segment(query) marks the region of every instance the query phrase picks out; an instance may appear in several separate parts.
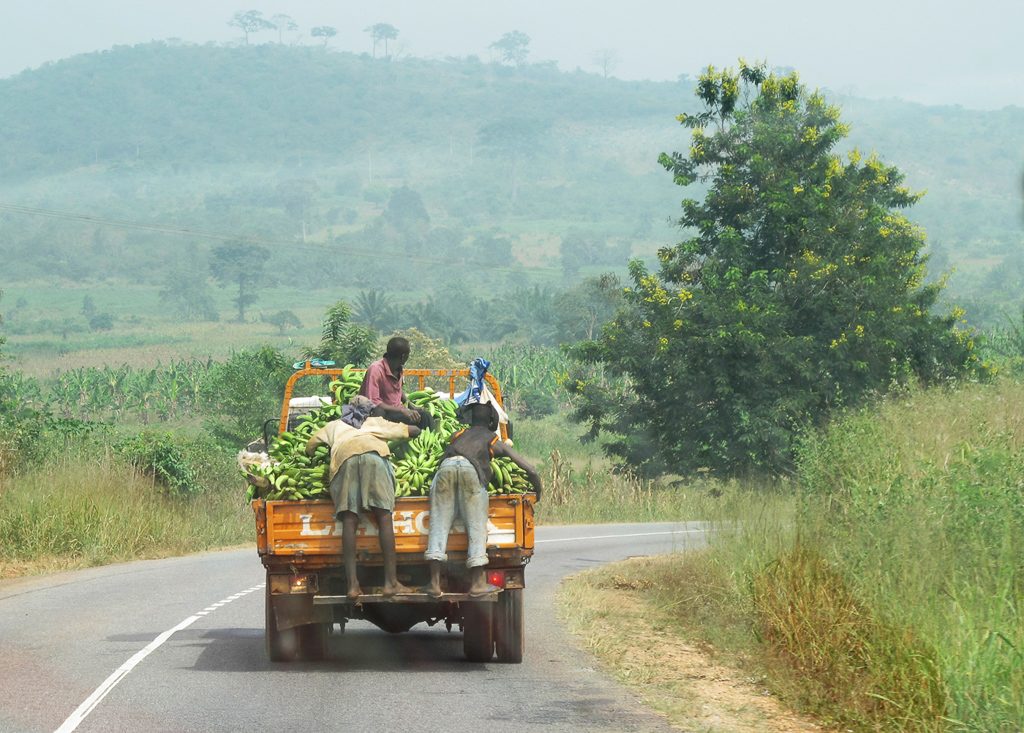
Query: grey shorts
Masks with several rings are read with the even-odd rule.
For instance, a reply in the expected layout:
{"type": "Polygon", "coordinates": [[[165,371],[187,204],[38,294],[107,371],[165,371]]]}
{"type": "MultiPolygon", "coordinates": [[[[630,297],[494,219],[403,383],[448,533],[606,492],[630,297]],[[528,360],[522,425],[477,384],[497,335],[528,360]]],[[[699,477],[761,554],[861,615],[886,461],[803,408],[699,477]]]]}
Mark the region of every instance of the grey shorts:
{"type": "Polygon", "coordinates": [[[343,511],[348,511],[358,514],[370,513],[373,507],[393,512],[395,504],[395,480],[390,463],[374,451],[347,458],[330,482],[330,492],[334,502],[336,515],[339,519],[343,511]]]}

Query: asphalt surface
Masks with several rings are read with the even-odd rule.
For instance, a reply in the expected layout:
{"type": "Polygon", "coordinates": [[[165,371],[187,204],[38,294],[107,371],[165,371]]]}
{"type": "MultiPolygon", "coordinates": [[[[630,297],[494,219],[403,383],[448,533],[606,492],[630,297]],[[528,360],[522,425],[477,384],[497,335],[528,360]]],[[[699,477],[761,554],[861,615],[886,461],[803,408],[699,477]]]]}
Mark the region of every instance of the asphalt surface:
{"type": "Polygon", "coordinates": [[[554,594],[563,576],[613,560],[703,546],[705,530],[697,523],[539,527],[535,557],[526,570],[526,647],[523,664],[474,664],[464,660],[460,633],[421,624],[404,634],[390,635],[365,622],[350,622],[344,634],[331,637],[329,658],[321,662],[274,664],[266,659],[263,640],[264,571],[254,548],[154,561],[143,561],[0,584],[0,730],[5,733],[146,731],[174,733],[254,730],[437,731],[670,731],[661,718],[644,710],[629,692],[595,669],[587,655],[578,650],[555,615],[554,594]]]}

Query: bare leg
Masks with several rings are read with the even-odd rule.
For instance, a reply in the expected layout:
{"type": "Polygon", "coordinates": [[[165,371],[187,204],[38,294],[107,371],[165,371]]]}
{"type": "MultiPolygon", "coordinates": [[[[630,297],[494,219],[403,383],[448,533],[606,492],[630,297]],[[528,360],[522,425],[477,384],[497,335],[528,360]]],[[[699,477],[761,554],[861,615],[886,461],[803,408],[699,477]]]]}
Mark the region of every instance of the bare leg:
{"type": "Polygon", "coordinates": [[[348,585],[347,594],[348,599],[354,600],[362,593],[357,576],[356,557],[356,534],[359,518],[357,514],[349,511],[342,511],[342,518],[343,531],[342,538],[344,563],[348,585]]]}
{"type": "Polygon", "coordinates": [[[399,594],[415,592],[397,581],[397,561],[392,514],[388,510],[372,507],[378,526],[380,543],[384,561],[385,583],[383,590],[383,596],[388,597],[399,594]]]}
{"type": "Polygon", "coordinates": [[[442,590],[440,584],[441,561],[433,560],[430,563],[430,581],[426,589],[426,593],[432,597],[439,598],[442,596],[442,590]]]}
{"type": "Polygon", "coordinates": [[[499,589],[487,583],[485,575],[485,567],[479,566],[470,568],[470,574],[471,584],[468,592],[470,596],[482,596],[499,589]]]}

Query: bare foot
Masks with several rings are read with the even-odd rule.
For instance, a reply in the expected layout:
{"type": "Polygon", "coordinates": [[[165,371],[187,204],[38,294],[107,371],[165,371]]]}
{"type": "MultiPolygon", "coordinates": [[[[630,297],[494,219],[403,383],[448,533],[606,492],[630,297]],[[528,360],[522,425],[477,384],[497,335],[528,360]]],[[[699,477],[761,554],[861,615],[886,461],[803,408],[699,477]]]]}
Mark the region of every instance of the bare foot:
{"type": "Polygon", "coordinates": [[[362,592],[360,586],[356,585],[355,586],[351,586],[346,594],[349,600],[354,601],[358,599],[358,597],[362,595],[362,592]]]}
{"type": "Polygon", "coordinates": [[[426,585],[423,590],[426,594],[433,598],[442,598],[443,593],[440,587],[432,585],[426,585]]]}
{"type": "Polygon", "coordinates": [[[416,591],[405,586],[399,582],[395,581],[394,583],[385,583],[381,594],[385,597],[391,597],[400,594],[410,594],[416,591]]]}
{"type": "Polygon", "coordinates": [[[486,583],[480,586],[475,584],[469,588],[468,595],[471,597],[479,597],[488,595],[501,589],[497,587],[486,583]]]}

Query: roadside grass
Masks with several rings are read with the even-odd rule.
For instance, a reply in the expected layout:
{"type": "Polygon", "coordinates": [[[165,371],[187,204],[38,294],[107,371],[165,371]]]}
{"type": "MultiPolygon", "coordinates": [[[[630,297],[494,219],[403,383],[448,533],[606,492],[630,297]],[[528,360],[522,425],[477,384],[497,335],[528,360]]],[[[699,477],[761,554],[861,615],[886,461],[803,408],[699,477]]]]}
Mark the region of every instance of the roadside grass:
{"type": "Polygon", "coordinates": [[[557,598],[559,615],[588,651],[595,655],[604,668],[677,727],[711,733],[791,733],[821,730],[813,722],[790,711],[780,699],[766,690],[766,672],[754,650],[742,595],[727,575],[708,565],[716,562],[713,552],[696,551],[649,558],[638,558],[584,572],[562,584],[557,598]],[[713,646],[705,638],[705,628],[715,629],[713,646]],[[732,635],[737,638],[727,642],[722,635],[732,635]]]}
{"type": "Polygon", "coordinates": [[[801,526],[824,562],[842,574],[855,596],[882,622],[901,627],[907,641],[903,657],[886,661],[904,672],[915,669],[945,692],[944,725],[954,731],[1024,731],[1024,384],[1002,380],[992,385],[968,385],[956,391],[939,390],[921,391],[888,401],[875,410],[852,413],[809,441],[801,458],[802,488],[801,526]]]}
{"type": "MultiPolygon", "coordinates": [[[[756,677],[785,703],[848,731],[970,731],[998,733],[1024,730],[1024,392],[1024,385],[1003,381],[992,385],[918,391],[842,417],[806,441],[794,492],[725,490],[717,500],[707,496],[689,505],[695,516],[712,521],[715,530],[709,550],[604,568],[570,581],[562,599],[565,614],[623,624],[627,640],[632,621],[616,614],[614,604],[587,591],[617,583],[667,615],[660,617],[681,644],[707,643],[717,658],[756,677]],[[595,600],[589,609],[582,603],[590,594],[595,600]]],[[[594,648],[618,674],[643,679],[646,672],[625,668],[627,655],[614,645],[604,652],[598,642],[594,648]]],[[[600,627],[588,622],[586,633],[601,635],[600,627]]]]}
{"type": "Polygon", "coordinates": [[[21,472],[0,478],[0,578],[100,565],[120,561],[177,555],[252,541],[253,528],[250,511],[244,502],[237,478],[229,486],[211,485],[204,493],[191,497],[174,497],[164,494],[150,477],[142,475],[108,452],[97,455],[75,450],[21,472]]]}

